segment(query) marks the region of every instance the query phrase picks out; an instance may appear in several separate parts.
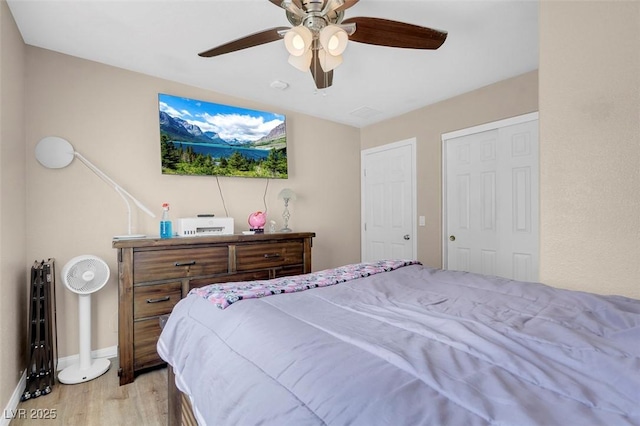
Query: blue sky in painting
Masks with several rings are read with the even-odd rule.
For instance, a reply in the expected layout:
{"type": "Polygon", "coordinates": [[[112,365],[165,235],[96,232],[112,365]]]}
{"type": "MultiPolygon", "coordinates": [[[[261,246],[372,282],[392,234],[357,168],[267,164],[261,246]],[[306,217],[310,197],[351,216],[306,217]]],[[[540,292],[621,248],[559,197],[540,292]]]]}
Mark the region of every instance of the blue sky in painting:
{"type": "Polygon", "coordinates": [[[204,132],[214,132],[220,135],[224,140],[255,141],[266,135],[274,128],[285,121],[284,115],[207,102],[164,94],[159,94],[159,109],[175,118],[179,118],[199,127],[204,132]]]}

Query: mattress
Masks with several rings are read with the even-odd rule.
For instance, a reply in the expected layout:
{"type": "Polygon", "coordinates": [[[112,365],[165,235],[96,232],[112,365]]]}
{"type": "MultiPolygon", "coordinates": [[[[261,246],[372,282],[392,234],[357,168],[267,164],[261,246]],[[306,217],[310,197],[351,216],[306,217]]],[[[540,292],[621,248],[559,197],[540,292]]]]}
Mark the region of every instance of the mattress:
{"type": "Polygon", "coordinates": [[[640,425],[640,300],[563,290],[536,283],[527,283],[469,273],[444,271],[415,264],[325,287],[238,301],[223,309],[198,294],[191,294],[176,305],[158,341],[158,354],[174,368],[177,388],[189,396],[200,425],[563,425],[640,425]]]}

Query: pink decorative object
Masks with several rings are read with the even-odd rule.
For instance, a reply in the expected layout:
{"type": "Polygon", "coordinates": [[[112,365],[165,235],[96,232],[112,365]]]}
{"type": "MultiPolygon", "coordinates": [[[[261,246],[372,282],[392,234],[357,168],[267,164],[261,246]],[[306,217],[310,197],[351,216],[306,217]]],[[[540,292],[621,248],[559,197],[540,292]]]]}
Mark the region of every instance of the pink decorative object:
{"type": "Polygon", "coordinates": [[[260,211],[249,214],[248,222],[251,230],[258,231],[263,231],[264,226],[266,222],[266,214],[260,211]]]}

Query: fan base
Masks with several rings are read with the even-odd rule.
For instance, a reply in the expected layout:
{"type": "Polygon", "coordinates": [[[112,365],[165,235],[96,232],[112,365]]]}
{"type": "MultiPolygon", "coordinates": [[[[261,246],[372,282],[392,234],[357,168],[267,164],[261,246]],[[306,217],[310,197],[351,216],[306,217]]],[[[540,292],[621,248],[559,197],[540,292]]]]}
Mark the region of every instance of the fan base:
{"type": "Polygon", "coordinates": [[[76,384],[86,382],[98,377],[105,373],[110,367],[110,363],[109,359],[103,358],[92,360],[90,367],[86,369],[81,369],[79,364],[74,364],[62,370],[58,375],[59,382],[65,384],[76,384]]]}

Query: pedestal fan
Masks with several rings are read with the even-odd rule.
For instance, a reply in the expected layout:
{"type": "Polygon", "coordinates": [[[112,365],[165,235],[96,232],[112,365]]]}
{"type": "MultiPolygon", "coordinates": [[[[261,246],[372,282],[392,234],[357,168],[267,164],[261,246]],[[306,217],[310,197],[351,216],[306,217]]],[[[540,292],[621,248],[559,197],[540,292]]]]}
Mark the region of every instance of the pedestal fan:
{"type": "Polygon", "coordinates": [[[79,295],[78,317],[79,333],[79,363],[73,364],[62,370],[58,375],[58,380],[65,384],[76,384],[91,380],[105,373],[110,368],[110,361],[105,358],[92,360],[91,355],[91,294],[100,290],[108,281],[110,274],[109,266],[100,258],[90,255],[83,255],[72,258],[62,269],[61,278],[67,288],[73,292],[79,295]]]}

